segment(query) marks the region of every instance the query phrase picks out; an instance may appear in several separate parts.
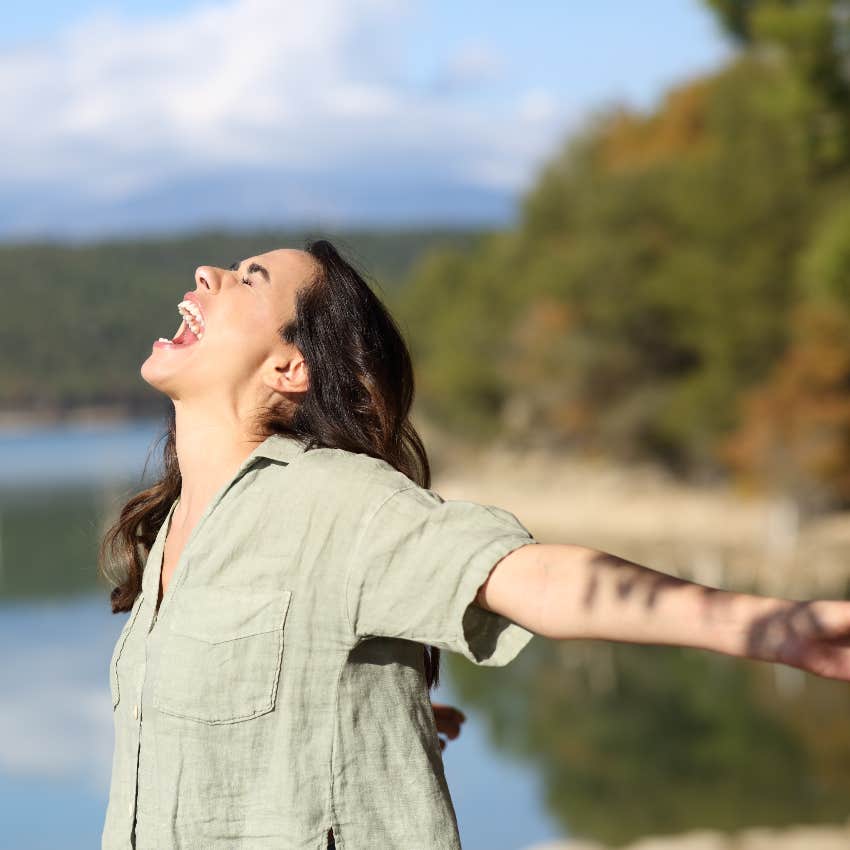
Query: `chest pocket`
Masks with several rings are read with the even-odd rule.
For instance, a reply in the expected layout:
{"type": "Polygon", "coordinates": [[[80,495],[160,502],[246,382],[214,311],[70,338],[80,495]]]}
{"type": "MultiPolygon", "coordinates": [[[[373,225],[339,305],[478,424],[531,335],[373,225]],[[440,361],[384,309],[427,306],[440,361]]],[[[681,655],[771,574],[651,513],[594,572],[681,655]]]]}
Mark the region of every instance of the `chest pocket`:
{"type": "Polygon", "coordinates": [[[183,587],[172,600],[152,701],[161,712],[210,724],[241,721],[267,713],[274,708],[282,662],[284,626],[292,592],[288,590],[251,591],[241,588],[222,586],[183,587]]]}
{"type": "Polygon", "coordinates": [[[113,709],[117,708],[120,698],[120,694],[118,670],[118,663],[122,653],[125,643],[140,609],[143,598],[141,591],[137,596],[132,606],[128,617],[122,629],[116,642],[110,662],[109,670],[110,688],[111,692],[113,709]]]}

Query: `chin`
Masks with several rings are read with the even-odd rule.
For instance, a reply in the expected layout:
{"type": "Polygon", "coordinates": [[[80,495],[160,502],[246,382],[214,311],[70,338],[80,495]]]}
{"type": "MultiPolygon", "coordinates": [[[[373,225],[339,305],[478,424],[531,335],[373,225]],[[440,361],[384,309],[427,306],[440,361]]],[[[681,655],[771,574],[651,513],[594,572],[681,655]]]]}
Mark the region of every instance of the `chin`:
{"type": "Polygon", "coordinates": [[[162,361],[158,353],[154,350],[142,364],[140,368],[140,375],[144,381],[156,389],[170,395],[169,391],[170,385],[174,384],[173,377],[177,370],[162,361]]]}

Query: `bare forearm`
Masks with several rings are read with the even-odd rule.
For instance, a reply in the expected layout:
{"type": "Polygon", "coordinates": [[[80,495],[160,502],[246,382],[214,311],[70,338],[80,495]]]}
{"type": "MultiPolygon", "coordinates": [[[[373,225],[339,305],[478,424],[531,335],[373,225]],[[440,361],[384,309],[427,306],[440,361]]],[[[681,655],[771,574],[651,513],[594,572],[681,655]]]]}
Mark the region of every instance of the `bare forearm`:
{"type": "Polygon", "coordinates": [[[625,642],[686,646],[789,665],[826,677],[850,681],[850,601],[825,599],[795,600],[733,592],[691,582],[638,564],[606,552],[573,544],[540,544],[535,542],[516,548],[498,561],[478,591],[474,602],[542,636],[555,639],[595,638],[625,642]]]}
{"type": "Polygon", "coordinates": [[[536,613],[539,633],[556,639],[595,638],[629,642],[686,646],[711,650],[731,655],[772,659],[777,647],[771,644],[770,626],[772,614],[787,611],[794,603],[789,600],[728,591],[684,580],[596,549],[566,544],[540,545],[525,548],[537,559],[538,598],[543,600],[536,613]]]}

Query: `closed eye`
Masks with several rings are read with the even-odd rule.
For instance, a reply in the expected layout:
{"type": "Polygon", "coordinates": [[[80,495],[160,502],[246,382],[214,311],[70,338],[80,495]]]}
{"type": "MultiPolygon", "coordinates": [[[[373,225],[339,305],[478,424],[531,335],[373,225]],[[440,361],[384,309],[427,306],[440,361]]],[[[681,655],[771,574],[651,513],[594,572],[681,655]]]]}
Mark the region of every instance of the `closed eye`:
{"type": "MultiPolygon", "coordinates": [[[[240,261],[235,261],[229,266],[229,270],[233,271],[237,271],[240,265],[240,261]]],[[[251,286],[253,285],[251,281],[246,277],[241,277],[241,283],[251,286]]],[[[249,268],[249,273],[251,271],[249,268]]]]}
{"type": "MultiPolygon", "coordinates": [[[[246,274],[258,273],[261,274],[267,284],[271,284],[271,277],[267,269],[258,263],[252,261],[246,270],[246,274]]],[[[230,265],[229,270],[234,271],[238,271],[241,265],[241,261],[235,261],[230,265]]],[[[250,286],[253,286],[253,282],[245,277],[241,278],[241,282],[250,286]]]]}

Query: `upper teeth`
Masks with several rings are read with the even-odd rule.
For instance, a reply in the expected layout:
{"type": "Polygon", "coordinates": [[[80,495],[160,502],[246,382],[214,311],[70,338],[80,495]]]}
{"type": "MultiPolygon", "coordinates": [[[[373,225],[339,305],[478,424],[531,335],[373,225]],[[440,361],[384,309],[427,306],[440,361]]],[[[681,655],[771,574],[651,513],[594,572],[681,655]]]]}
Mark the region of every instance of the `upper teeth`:
{"type": "Polygon", "coordinates": [[[183,300],[178,305],[178,310],[192,331],[200,340],[203,336],[205,324],[201,312],[195,303],[189,300],[183,300]]]}

